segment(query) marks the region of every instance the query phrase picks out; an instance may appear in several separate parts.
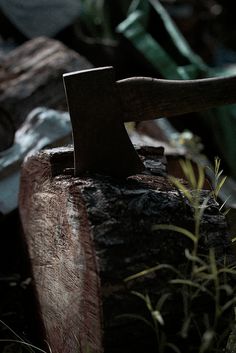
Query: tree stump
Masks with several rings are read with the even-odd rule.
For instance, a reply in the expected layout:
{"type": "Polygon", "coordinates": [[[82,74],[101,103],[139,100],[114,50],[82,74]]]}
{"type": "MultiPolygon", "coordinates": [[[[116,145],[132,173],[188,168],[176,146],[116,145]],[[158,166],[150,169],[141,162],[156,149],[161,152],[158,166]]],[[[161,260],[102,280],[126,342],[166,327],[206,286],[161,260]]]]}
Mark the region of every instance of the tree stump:
{"type": "MultiPolygon", "coordinates": [[[[12,121],[15,130],[21,125],[30,111],[39,106],[45,106],[49,108],[66,110],[66,103],[62,79],[63,73],[73,71],[91,68],[92,66],[86,59],[56,40],[41,37],[29,41],[11,52],[0,62],[0,103],[1,107],[0,114],[0,121],[2,122],[6,114],[9,116],[12,121]]],[[[0,136],[8,131],[2,123],[0,125],[0,136]]],[[[6,148],[9,147],[9,142],[5,141],[6,148]]],[[[0,149],[4,150],[1,139],[0,149]]],[[[9,136],[10,142],[12,134],[10,129],[9,136]]]]}
{"type": "MultiPolygon", "coordinates": [[[[140,299],[130,293],[131,289],[140,292],[144,291],[153,296],[165,286],[165,274],[140,277],[133,285],[123,281],[126,277],[160,263],[169,263],[179,270],[186,261],[183,250],[191,246],[188,239],[174,232],[152,231],[152,226],[156,224],[172,224],[192,229],[193,225],[193,216],[191,208],[186,205],[179,193],[167,180],[165,160],[162,148],[142,148],[137,151],[148,169],[146,174],[136,175],[123,180],[97,175],[86,175],[76,178],[70,174],[73,166],[72,148],[61,148],[43,151],[27,159],[24,165],[22,173],[20,199],[20,211],[24,233],[24,238],[28,248],[34,280],[36,297],[38,302],[46,339],[53,353],[74,353],[81,352],[102,353],[133,353],[156,352],[155,338],[152,332],[139,321],[131,321],[121,316],[125,314],[145,314],[145,307],[140,299]]],[[[217,204],[212,200],[204,215],[201,230],[205,241],[203,245],[207,248],[214,246],[218,259],[224,256],[231,256],[231,248],[225,219],[219,212],[217,204]]],[[[178,299],[169,313],[170,322],[175,326],[178,304],[178,299]]]]}

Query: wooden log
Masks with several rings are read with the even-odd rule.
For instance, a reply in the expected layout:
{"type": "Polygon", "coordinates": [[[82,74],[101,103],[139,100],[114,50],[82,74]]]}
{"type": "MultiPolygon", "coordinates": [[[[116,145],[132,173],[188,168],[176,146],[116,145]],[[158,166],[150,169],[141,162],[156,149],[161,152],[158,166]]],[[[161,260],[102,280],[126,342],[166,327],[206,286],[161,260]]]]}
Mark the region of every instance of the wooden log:
{"type": "Polygon", "coordinates": [[[41,37],[29,41],[6,55],[0,63],[0,105],[2,109],[0,111],[0,122],[6,113],[10,116],[14,124],[15,130],[21,125],[30,111],[39,106],[44,106],[56,109],[66,110],[66,104],[63,86],[62,77],[62,73],[90,68],[93,66],[83,57],[66,47],[58,41],[41,37]],[[3,115],[3,108],[5,112],[3,115]]]}
{"type": "MultiPolygon", "coordinates": [[[[149,171],[149,174],[138,175],[122,180],[97,175],[76,177],[70,176],[73,160],[72,149],[63,148],[44,151],[30,158],[25,162],[22,173],[20,199],[20,212],[34,277],[36,296],[39,304],[42,322],[44,326],[46,339],[54,353],[72,353],[81,352],[102,353],[133,353],[156,352],[155,339],[153,333],[140,322],[117,317],[128,313],[146,315],[143,303],[130,293],[130,289],[149,293],[153,296],[165,288],[167,273],[157,276],[142,277],[133,284],[126,284],[123,279],[130,275],[160,263],[168,263],[180,269],[186,261],[183,250],[191,246],[188,239],[173,232],[158,232],[154,234],[151,229],[154,224],[173,224],[190,229],[194,226],[192,209],[183,200],[166,178],[165,162],[162,149],[142,148],[138,151],[149,171]]],[[[231,256],[231,249],[225,219],[219,212],[217,204],[212,199],[204,215],[201,230],[204,240],[202,246],[206,249],[214,246],[218,260],[223,256],[231,256]]],[[[179,296],[170,303],[169,323],[179,330],[178,321],[179,296]]],[[[199,311],[203,316],[206,305],[199,311]]]]}

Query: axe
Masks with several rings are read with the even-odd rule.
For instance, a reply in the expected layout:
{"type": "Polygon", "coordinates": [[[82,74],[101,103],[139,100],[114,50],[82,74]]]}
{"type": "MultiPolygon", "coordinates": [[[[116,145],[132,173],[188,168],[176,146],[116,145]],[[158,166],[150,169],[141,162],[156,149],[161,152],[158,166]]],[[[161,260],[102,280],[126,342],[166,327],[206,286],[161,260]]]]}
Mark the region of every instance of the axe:
{"type": "Polygon", "coordinates": [[[134,77],[116,81],[113,66],[92,69],[63,74],[64,83],[72,126],[74,145],[74,168],[75,176],[88,172],[120,177],[125,177],[139,173],[145,169],[131,142],[124,126],[124,122],[148,120],[164,117],[170,117],[203,110],[222,105],[236,103],[236,76],[193,80],[165,80],[146,77],[134,77]]]}

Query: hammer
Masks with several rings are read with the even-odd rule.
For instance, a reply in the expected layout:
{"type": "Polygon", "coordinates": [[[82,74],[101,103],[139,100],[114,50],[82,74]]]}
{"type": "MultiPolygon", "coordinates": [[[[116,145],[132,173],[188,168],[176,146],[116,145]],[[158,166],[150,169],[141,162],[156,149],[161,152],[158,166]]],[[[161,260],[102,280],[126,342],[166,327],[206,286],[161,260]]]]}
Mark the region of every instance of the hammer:
{"type": "Polygon", "coordinates": [[[74,145],[74,170],[75,176],[88,172],[108,175],[118,177],[125,177],[139,173],[145,169],[131,142],[124,126],[124,122],[148,120],[164,117],[169,117],[209,109],[217,106],[236,103],[236,76],[193,80],[165,80],[146,77],[133,77],[115,82],[114,67],[103,67],[92,69],[63,74],[64,84],[72,126],[74,145]]]}

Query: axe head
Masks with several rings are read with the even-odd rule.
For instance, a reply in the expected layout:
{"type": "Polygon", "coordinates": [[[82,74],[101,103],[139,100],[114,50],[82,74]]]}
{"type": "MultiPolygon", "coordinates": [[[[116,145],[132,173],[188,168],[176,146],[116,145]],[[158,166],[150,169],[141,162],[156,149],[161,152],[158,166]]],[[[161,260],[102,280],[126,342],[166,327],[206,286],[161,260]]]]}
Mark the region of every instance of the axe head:
{"type": "Polygon", "coordinates": [[[75,177],[86,172],[96,173],[109,175],[117,177],[124,177],[138,173],[142,171],[144,167],[131,142],[124,126],[123,120],[123,115],[117,92],[114,71],[113,67],[104,67],[106,68],[93,69],[69,73],[63,75],[64,83],[73,132],[74,148],[74,161],[75,177]]]}

